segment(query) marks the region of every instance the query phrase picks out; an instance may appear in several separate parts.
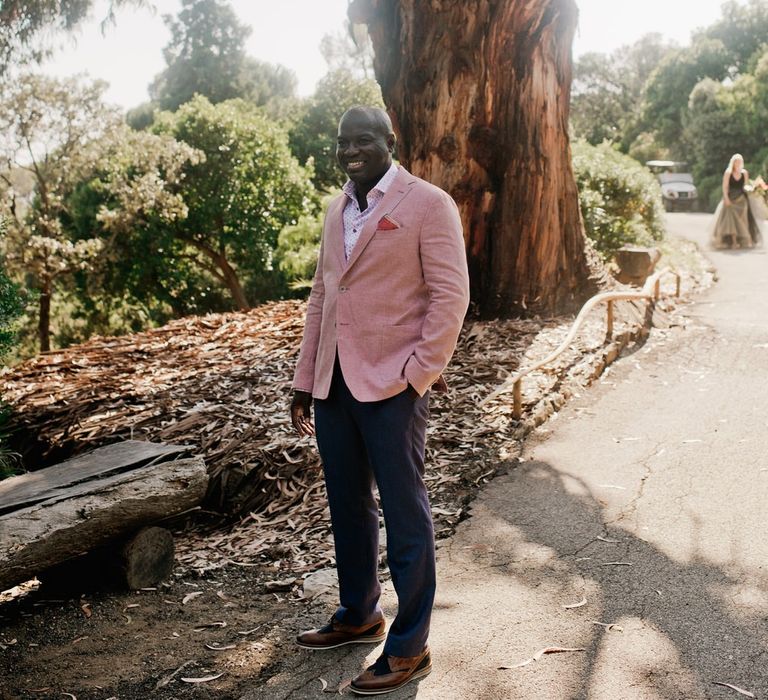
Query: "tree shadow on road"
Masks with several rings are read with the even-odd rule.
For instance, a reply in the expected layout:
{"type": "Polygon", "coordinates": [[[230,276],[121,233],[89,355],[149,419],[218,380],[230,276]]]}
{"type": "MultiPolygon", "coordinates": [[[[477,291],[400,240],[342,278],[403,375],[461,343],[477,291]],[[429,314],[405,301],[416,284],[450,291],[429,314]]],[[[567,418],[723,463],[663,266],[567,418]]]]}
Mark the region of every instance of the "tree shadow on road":
{"type": "MultiPolygon", "coordinates": [[[[509,480],[506,488],[489,487],[481,499],[493,518],[515,529],[525,541],[548,547],[561,566],[527,564],[518,560],[506,572],[525,586],[535,588],[545,580],[559,579],[564,589],[572,588],[573,575],[579,575],[599,591],[601,620],[607,623],[631,620],[674,645],[675,668],[653,668],[652,664],[644,666],[642,686],[653,688],[652,698],[715,698],[733,696],[735,692],[713,684],[718,680],[749,689],[758,698],[768,697],[768,632],[766,628],[766,602],[768,598],[768,576],[763,571],[747,570],[733,562],[724,567],[711,562],[701,550],[678,560],[623,527],[610,524],[597,497],[592,494],[586,483],[543,462],[532,461],[524,463],[502,481],[509,480]]],[[[604,680],[605,670],[598,669],[605,640],[618,633],[596,626],[577,687],[582,689],[577,697],[597,697],[591,691],[598,675],[604,680]]],[[[488,697],[497,697],[502,685],[489,681],[485,691],[488,697]]],[[[507,554],[513,558],[520,541],[510,544],[507,554]]],[[[641,693],[630,697],[647,697],[641,693]]]]}

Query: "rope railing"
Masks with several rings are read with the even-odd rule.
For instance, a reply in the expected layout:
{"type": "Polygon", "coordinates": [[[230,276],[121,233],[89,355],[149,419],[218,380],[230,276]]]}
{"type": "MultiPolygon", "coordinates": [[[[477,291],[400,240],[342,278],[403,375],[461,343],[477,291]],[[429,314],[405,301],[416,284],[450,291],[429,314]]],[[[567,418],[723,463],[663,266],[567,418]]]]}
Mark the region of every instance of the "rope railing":
{"type": "Polygon", "coordinates": [[[667,267],[655,273],[647,279],[642,289],[637,292],[605,292],[595,295],[586,302],[575,319],[566,337],[556,349],[542,360],[529,367],[516,373],[510,377],[487,397],[481,401],[482,405],[509,391],[511,386],[513,393],[513,416],[516,420],[522,417],[522,381],[525,376],[539,369],[552,362],[568,348],[583,324],[588,314],[599,305],[605,303],[607,307],[606,318],[606,342],[613,337],[614,315],[614,303],[618,301],[631,300],[657,300],[661,292],[661,278],[667,274],[675,275],[676,281],[675,297],[680,297],[681,278],[679,273],[667,267]]]}

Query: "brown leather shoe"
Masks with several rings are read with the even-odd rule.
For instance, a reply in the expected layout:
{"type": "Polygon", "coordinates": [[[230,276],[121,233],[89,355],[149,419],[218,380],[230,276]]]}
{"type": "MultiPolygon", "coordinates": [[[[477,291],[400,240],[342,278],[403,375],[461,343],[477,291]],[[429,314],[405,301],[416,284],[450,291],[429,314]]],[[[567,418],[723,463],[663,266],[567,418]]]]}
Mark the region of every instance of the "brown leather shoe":
{"type": "Polygon", "coordinates": [[[366,643],[378,643],[384,640],[386,636],[385,631],[386,623],[384,618],[381,614],[372,621],[360,626],[356,626],[340,623],[333,615],[328,624],[319,629],[303,632],[296,637],[298,646],[309,649],[330,649],[349,644],[366,643]]]}
{"type": "Polygon", "coordinates": [[[398,689],[410,682],[428,675],[431,671],[431,659],[428,647],[420,655],[412,657],[397,657],[386,654],[382,654],[376,662],[362,673],[352,680],[350,687],[355,694],[362,695],[375,695],[388,693],[398,689]]]}

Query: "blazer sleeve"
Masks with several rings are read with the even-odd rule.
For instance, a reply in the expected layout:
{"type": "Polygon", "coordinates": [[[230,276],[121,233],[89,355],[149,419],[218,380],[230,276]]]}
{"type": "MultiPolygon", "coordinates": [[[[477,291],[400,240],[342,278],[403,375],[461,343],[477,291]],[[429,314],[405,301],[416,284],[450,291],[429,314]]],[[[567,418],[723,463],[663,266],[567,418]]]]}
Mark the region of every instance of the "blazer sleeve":
{"type": "Polygon", "coordinates": [[[457,206],[451,197],[439,189],[431,206],[427,208],[420,232],[420,252],[423,277],[429,292],[429,301],[422,327],[422,337],[405,366],[405,377],[421,396],[426,392],[446,367],[455,349],[456,344],[469,303],[469,281],[465,248],[461,222],[457,206]]]}
{"type": "Polygon", "coordinates": [[[320,337],[325,291],[323,279],[323,269],[325,234],[325,225],[324,228],[316,268],[306,313],[304,331],[292,384],[293,390],[312,392],[314,385],[315,366],[320,337]]]}

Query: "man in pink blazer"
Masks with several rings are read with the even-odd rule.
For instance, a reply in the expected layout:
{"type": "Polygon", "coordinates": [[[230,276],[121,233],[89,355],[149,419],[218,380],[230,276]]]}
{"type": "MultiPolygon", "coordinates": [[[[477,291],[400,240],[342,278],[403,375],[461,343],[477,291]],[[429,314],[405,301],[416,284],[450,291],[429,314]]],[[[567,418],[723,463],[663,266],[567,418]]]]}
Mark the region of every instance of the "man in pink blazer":
{"type": "Polygon", "coordinates": [[[337,159],[349,178],[341,194],[331,202],[326,215],[317,268],[308,305],[304,334],[293,382],[292,423],[301,436],[315,433],[309,410],[314,397],[318,447],[322,459],[330,507],[340,589],[340,605],[326,626],[299,635],[296,642],[305,648],[326,649],[352,643],[375,643],[386,639],[383,655],[352,682],[351,689],[358,694],[386,693],[428,673],[432,667],[427,641],[435,587],[434,538],[430,507],[423,478],[429,389],[443,383],[441,375],[453,352],[468,305],[468,277],[462,229],[456,205],[445,192],[392,164],[395,137],[387,114],[378,108],[354,107],[343,115],[338,128],[337,159]],[[387,634],[379,603],[378,558],[378,510],[372,489],[376,481],[387,530],[387,559],[398,600],[398,613],[387,634]]]}

